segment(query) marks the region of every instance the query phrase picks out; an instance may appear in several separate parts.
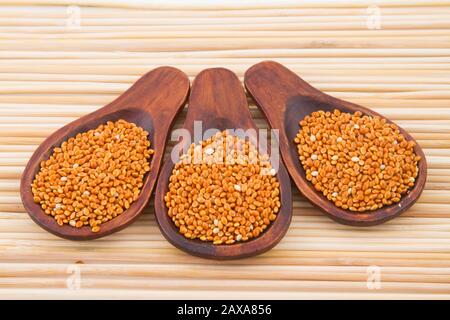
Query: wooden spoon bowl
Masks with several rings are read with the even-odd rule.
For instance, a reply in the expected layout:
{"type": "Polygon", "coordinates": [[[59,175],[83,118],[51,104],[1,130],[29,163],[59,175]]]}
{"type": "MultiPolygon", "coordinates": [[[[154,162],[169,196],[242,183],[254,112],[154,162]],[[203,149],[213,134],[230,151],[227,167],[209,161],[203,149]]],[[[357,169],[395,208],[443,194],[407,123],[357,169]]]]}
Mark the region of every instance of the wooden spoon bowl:
{"type": "MultiPolygon", "coordinates": [[[[183,128],[187,130],[195,143],[210,137],[213,133],[200,137],[209,129],[217,129],[221,131],[228,129],[257,129],[253,121],[247,104],[247,100],[242,86],[236,75],[227,69],[219,68],[203,70],[196,78],[192,86],[187,115],[183,128]],[[194,121],[202,121],[202,131],[199,137],[194,136],[194,121]]],[[[249,241],[225,245],[214,245],[210,242],[188,239],[183,236],[168,215],[168,211],[164,198],[168,190],[169,181],[174,165],[174,160],[170,158],[163,164],[155,195],[155,211],[158,224],[165,238],[176,247],[191,254],[207,258],[218,259],[231,259],[247,257],[262,253],[270,249],[280,241],[288,229],[291,220],[292,206],[290,182],[287,172],[282,163],[280,163],[277,176],[280,186],[281,207],[276,219],[271,224],[261,235],[249,241]]],[[[184,145],[189,145],[192,141],[183,141],[184,145]]]]}
{"type": "Polygon", "coordinates": [[[51,135],[39,146],[30,159],[22,175],[20,191],[23,204],[32,219],[44,229],[60,237],[75,240],[85,240],[99,238],[121,230],[134,221],[147,205],[157,178],[169,131],[176,116],[185,104],[189,89],[189,81],[186,75],[179,70],[171,67],[160,67],[149,72],[142,77],[130,88],[113,102],[98,110],[82,117],[56,131],[51,135]],[[40,168],[41,161],[48,159],[56,146],[60,146],[62,142],[79,133],[85,132],[109,121],[116,121],[121,119],[134,123],[149,132],[149,139],[151,143],[151,147],[155,152],[151,159],[150,170],[144,177],[144,184],[138,199],[125,211],[119,216],[101,225],[100,231],[96,233],[92,232],[89,226],[78,228],[67,225],[59,226],[53,217],[45,214],[40,205],[34,202],[31,185],[40,168]]]}
{"type": "MultiPolygon", "coordinates": [[[[305,116],[319,110],[330,111],[337,109],[343,112],[352,113],[359,111],[366,115],[382,117],[392,124],[390,120],[367,108],[332,97],[313,87],[281,64],[271,61],[265,61],[252,66],[245,74],[245,85],[248,91],[252,96],[272,127],[280,130],[280,147],[283,159],[291,176],[301,193],[310,201],[321,209],[330,217],[340,223],[357,226],[369,226],[383,223],[399,215],[413,205],[418,199],[424,188],[427,172],[427,166],[424,153],[417,143],[414,150],[421,158],[418,164],[419,174],[412,189],[401,198],[400,202],[369,212],[358,213],[338,208],[321,193],[315,190],[312,184],[306,180],[305,171],[300,163],[294,139],[300,128],[299,123],[305,116]]],[[[400,131],[408,141],[414,140],[406,131],[399,127],[400,131]]]]}

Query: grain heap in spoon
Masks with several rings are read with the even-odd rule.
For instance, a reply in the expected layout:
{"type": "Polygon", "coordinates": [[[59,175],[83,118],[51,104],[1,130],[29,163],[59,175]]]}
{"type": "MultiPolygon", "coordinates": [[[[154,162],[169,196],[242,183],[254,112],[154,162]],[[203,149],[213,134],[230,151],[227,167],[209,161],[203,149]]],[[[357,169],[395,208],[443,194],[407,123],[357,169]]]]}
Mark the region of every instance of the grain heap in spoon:
{"type": "Polygon", "coordinates": [[[80,133],[64,142],[58,147],[54,148],[52,154],[49,159],[41,162],[40,169],[31,186],[35,202],[39,204],[47,215],[52,215],[60,226],[66,224],[78,228],[89,226],[93,232],[99,232],[101,224],[108,222],[124,212],[139,196],[143,183],[144,176],[150,169],[149,160],[154,151],[149,148],[148,132],[132,123],[122,120],[114,122],[110,121],[86,132],[80,133]]]}
{"type": "Polygon", "coordinates": [[[379,117],[364,115],[360,112],[346,113],[335,110],[333,112],[321,111],[314,112],[300,121],[300,129],[294,140],[297,145],[300,161],[306,173],[306,179],[312,183],[316,190],[320,192],[338,207],[358,212],[371,211],[399,202],[401,198],[412,187],[419,172],[418,165],[420,157],[414,153],[415,141],[408,141],[400,132],[397,126],[379,117]]]}
{"type": "Polygon", "coordinates": [[[198,239],[211,242],[216,245],[233,243],[252,239],[263,233],[276,218],[281,206],[279,184],[267,155],[262,155],[252,143],[223,131],[196,145],[192,144],[187,153],[182,156],[179,162],[175,164],[169,183],[169,189],[165,197],[168,214],[181,234],[190,239],[198,239]]]}

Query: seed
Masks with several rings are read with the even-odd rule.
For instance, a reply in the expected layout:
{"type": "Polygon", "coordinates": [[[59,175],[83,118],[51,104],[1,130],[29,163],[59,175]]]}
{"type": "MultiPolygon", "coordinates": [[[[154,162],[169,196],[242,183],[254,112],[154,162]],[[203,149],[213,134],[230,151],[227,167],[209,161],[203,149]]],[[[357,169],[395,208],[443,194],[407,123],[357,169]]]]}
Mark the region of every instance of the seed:
{"type": "Polygon", "coordinates": [[[214,149],[210,148],[207,148],[205,151],[206,154],[208,155],[212,155],[214,153],[214,149]]]}
{"type": "Polygon", "coordinates": [[[122,213],[138,197],[143,184],[143,178],[149,168],[149,159],[154,152],[149,148],[148,133],[141,128],[124,120],[102,124],[95,129],[80,133],[64,142],[58,147],[54,148],[53,152],[47,160],[43,162],[31,186],[35,202],[40,204],[43,210],[54,218],[60,226],[67,224],[73,227],[80,228],[89,223],[93,232],[98,232],[101,224],[109,221],[122,213]],[[61,178],[56,178],[56,174],[60,174],[61,178]],[[54,171],[55,174],[47,174],[54,171]]]}
{"type": "Polygon", "coordinates": [[[361,112],[349,113],[343,113],[338,110],[331,112],[317,111],[305,117],[300,123],[300,129],[293,141],[297,146],[300,161],[305,171],[307,180],[313,183],[315,190],[330,198],[335,205],[344,209],[359,212],[370,210],[376,210],[384,206],[400,201],[402,195],[406,194],[416,180],[419,173],[418,164],[420,157],[415,154],[414,149],[415,143],[407,140],[400,132],[398,128],[380,117],[374,116],[364,116],[361,112]],[[311,138],[311,132],[316,137],[321,137],[319,142],[311,138]],[[320,159],[315,155],[323,155],[320,159]]]}
{"type": "Polygon", "coordinates": [[[231,135],[226,130],[194,145],[190,146],[183,160],[176,163],[169,181],[169,189],[165,196],[165,203],[170,217],[180,233],[189,230],[189,235],[183,234],[190,239],[198,239],[211,242],[216,245],[222,244],[230,245],[238,241],[246,241],[261,234],[276,218],[280,208],[280,196],[279,183],[275,177],[276,171],[272,168],[268,156],[259,153],[256,147],[248,141],[231,135]],[[193,159],[194,153],[202,149],[206,151],[210,149],[214,151],[216,155],[222,155],[216,159],[193,159]],[[257,226],[258,230],[253,234],[249,221],[257,226]]]}
{"type": "Polygon", "coordinates": [[[316,141],[316,136],[315,135],[311,135],[310,138],[311,141],[314,142],[316,141]]]}

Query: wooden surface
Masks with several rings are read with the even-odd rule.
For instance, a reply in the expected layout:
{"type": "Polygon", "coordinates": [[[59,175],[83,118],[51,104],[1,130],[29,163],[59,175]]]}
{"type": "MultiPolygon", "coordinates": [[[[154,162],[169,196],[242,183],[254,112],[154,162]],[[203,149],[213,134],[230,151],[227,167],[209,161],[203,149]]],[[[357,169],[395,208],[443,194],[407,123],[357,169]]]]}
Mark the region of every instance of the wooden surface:
{"type": "MultiPolygon", "coordinates": [[[[331,112],[336,109],[342,112],[353,113],[358,111],[365,115],[384,117],[369,108],[351,103],[326,94],[306,82],[293,72],[281,64],[273,61],[264,61],[254,65],[246,71],[244,79],[245,86],[271,126],[280,130],[280,150],[287,168],[299,191],[312,203],[322,210],[333,219],[343,224],[355,226],[373,226],[383,223],[396,217],[410,208],[417,201],[425,186],[427,171],[426,159],[422,149],[417,142],[414,148],[415,154],[422,157],[418,164],[419,174],[414,185],[408,193],[402,196],[400,202],[366,213],[357,213],[342,209],[338,207],[314,187],[306,178],[306,173],[301,164],[294,140],[299,131],[299,122],[309,115],[316,111],[324,110],[331,112]]],[[[404,129],[399,126],[400,133],[409,141],[415,141],[404,129]]],[[[387,118],[386,121],[393,122],[387,118]]]]}
{"type": "Polygon", "coordinates": [[[100,238],[121,230],[136,220],[147,206],[158,176],[166,146],[175,118],[182,110],[187,100],[190,84],[187,75],[178,69],[166,66],[157,68],[145,74],[126,91],[106,106],[73,121],[50,135],[40,144],[30,159],[21,176],[20,194],[25,209],[34,221],[48,231],[63,238],[74,240],[91,240],[100,238]],[[98,232],[92,232],[91,226],[87,225],[81,228],[75,228],[67,224],[59,226],[54,217],[46,214],[39,204],[35,203],[31,188],[36,175],[39,171],[41,162],[49,158],[55,147],[60,146],[62,142],[83,132],[94,129],[103,124],[122,119],[135,124],[148,132],[148,138],[154,153],[150,159],[150,172],[145,175],[139,197],[119,216],[104,224],[98,232]]]}
{"type": "MultiPolygon", "coordinates": [[[[207,139],[213,134],[210,130],[218,130],[223,131],[228,129],[253,130],[255,135],[247,137],[257,146],[257,127],[249,110],[244,88],[236,75],[230,70],[223,68],[208,68],[198,74],[193,82],[189,98],[189,106],[183,128],[187,130],[194,139],[193,143],[200,143],[196,138],[204,135],[208,129],[210,134],[202,139],[207,139]],[[195,121],[202,121],[201,132],[195,133],[195,121]]],[[[157,222],[165,238],[175,246],[189,253],[202,257],[220,260],[226,260],[249,257],[261,254],[273,248],[281,240],[288,230],[292,217],[292,200],[290,178],[283,164],[279,165],[276,177],[280,185],[280,198],[281,206],[276,218],[261,235],[253,239],[230,245],[214,245],[210,242],[188,239],[181,234],[169,216],[164,197],[168,191],[169,179],[175,164],[171,159],[167,159],[161,170],[155,194],[155,212],[157,222]]],[[[191,142],[184,141],[184,151],[188,148],[191,142]]]]}
{"type": "MultiPolygon", "coordinates": [[[[77,10],[66,7],[78,1],[50,0],[6,0],[0,10],[0,298],[254,298],[450,298],[450,1],[425,1],[283,1],[278,4],[236,1],[222,2],[213,8],[198,0],[179,2],[155,1],[143,8],[133,2],[114,0],[111,7],[106,1],[86,0],[81,8],[81,29],[67,17],[77,10]],[[294,190],[293,195],[293,219],[287,235],[274,249],[260,256],[237,261],[217,262],[193,257],[175,248],[164,239],[155,222],[152,206],[129,228],[102,239],[80,243],[60,239],[44,231],[30,219],[21,204],[19,193],[19,179],[27,161],[40,142],[54,130],[110,102],[148,70],[161,65],[172,65],[186,72],[191,79],[204,68],[222,66],[236,72],[240,78],[248,67],[264,59],[276,60],[286,65],[320,90],[345,100],[367,106],[397,122],[422,145],[429,165],[427,184],[419,201],[400,217],[382,225],[363,229],[341,225],[324,216],[294,190]],[[368,29],[368,5],[380,3],[381,30],[368,29]],[[368,275],[381,271],[381,286],[368,280],[368,275]]],[[[268,126],[250,100],[251,111],[259,128],[268,126]]],[[[176,127],[182,125],[185,115],[185,111],[176,121],[176,127]]]]}

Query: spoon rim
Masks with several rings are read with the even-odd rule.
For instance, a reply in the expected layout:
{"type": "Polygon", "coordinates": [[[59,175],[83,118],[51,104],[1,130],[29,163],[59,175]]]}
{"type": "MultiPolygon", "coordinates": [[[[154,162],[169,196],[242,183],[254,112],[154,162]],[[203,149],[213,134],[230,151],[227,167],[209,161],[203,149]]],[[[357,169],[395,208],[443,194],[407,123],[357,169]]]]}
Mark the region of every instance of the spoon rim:
{"type": "MultiPolygon", "coordinates": [[[[289,176],[280,157],[279,166],[276,176],[280,186],[280,199],[281,205],[276,218],[259,236],[247,241],[230,244],[215,245],[209,241],[202,241],[198,239],[188,239],[180,233],[172,220],[168,215],[168,210],[164,198],[168,190],[169,184],[169,179],[175,165],[169,154],[162,166],[155,193],[155,213],[158,226],[166,240],[177,248],[195,256],[209,259],[222,260],[240,259],[261,254],[271,249],[280,242],[288,230],[292,217],[292,191],[289,176]]],[[[229,76],[239,83],[240,89],[245,98],[245,91],[235,73],[225,68],[220,67],[218,68],[209,68],[201,71],[196,77],[192,85],[190,99],[197,89],[196,84],[196,80],[201,76],[207,73],[217,71],[229,73],[229,76]]],[[[189,101],[188,112],[186,119],[190,123],[185,122],[181,128],[188,130],[192,134],[193,121],[197,121],[202,118],[202,114],[191,122],[189,114],[193,110],[191,101],[189,101]]],[[[256,124],[251,116],[246,98],[245,99],[245,112],[248,112],[248,118],[251,128],[246,127],[245,129],[257,129],[256,124]]],[[[219,120],[215,119],[206,127],[202,128],[202,134],[213,126],[219,120]]],[[[236,129],[237,127],[227,129],[229,130],[236,129]]]]}
{"type": "Polygon", "coordinates": [[[110,103],[63,126],[50,134],[37,148],[33,153],[24,170],[20,182],[20,193],[23,206],[33,221],[43,229],[61,238],[80,241],[97,239],[122,230],[134,222],[143,212],[150,200],[161,167],[164,151],[167,145],[167,140],[175,119],[186,103],[190,86],[188,77],[185,73],[174,67],[163,66],[151,70],[134,82],[129,88],[110,103]],[[53,149],[77,134],[96,128],[98,123],[103,124],[109,121],[115,121],[125,117],[126,121],[138,124],[144,116],[149,121],[150,129],[143,128],[148,131],[152,149],[156,148],[161,149],[153,154],[149,161],[150,171],[145,174],[139,196],[122,214],[102,224],[99,232],[92,232],[90,225],[77,228],[66,224],[59,226],[53,216],[46,214],[39,204],[35,203],[31,185],[40,169],[40,163],[48,159],[53,153],[53,149]],[[163,133],[157,131],[150,111],[125,104],[119,100],[127,94],[133,93],[132,89],[140,80],[145,81],[148,77],[165,75],[176,76],[179,81],[183,82],[183,86],[178,87],[180,97],[182,101],[172,105],[173,109],[167,123],[167,132],[163,133]],[[156,135],[163,141],[157,144],[153,139],[156,135]],[[128,119],[134,115],[137,118],[132,121],[128,119]],[[86,123],[89,128],[85,129],[86,123]]]}
{"type": "MultiPolygon", "coordinates": [[[[268,114],[268,108],[262,106],[261,100],[254,93],[252,86],[249,82],[249,74],[259,67],[269,64],[273,64],[277,67],[281,67],[297,77],[321,97],[327,100],[328,103],[342,112],[348,112],[341,109],[357,109],[351,112],[360,111],[364,115],[377,116],[398,127],[399,131],[408,141],[415,141],[414,152],[421,157],[418,163],[419,172],[413,187],[409,189],[407,193],[403,194],[399,202],[378,209],[373,211],[355,212],[337,207],[332,201],[327,199],[322,193],[315,190],[311,182],[306,180],[305,175],[305,171],[298,157],[293,158],[292,149],[297,154],[296,145],[292,139],[289,139],[284,121],[280,121],[282,128],[280,128],[280,140],[282,137],[284,143],[280,143],[280,149],[283,160],[286,162],[289,173],[301,194],[305,196],[311,204],[318,208],[330,218],[342,224],[354,226],[367,227],[381,224],[393,219],[403,213],[413,205],[418,200],[424,189],[427,176],[427,163],[425,155],[422,149],[415,139],[404,129],[388,118],[366,107],[331,96],[314,87],[285,66],[277,62],[268,60],[261,62],[252,66],[245,72],[244,81],[247,90],[254,101],[272,127],[278,126],[268,114]]],[[[294,119],[290,118],[290,122],[295,122],[300,131],[299,121],[303,119],[294,119]]],[[[308,94],[301,95],[301,88],[294,96],[312,97],[308,94]]],[[[319,108],[309,112],[308,114],[320,110],[319,108]]]]}

